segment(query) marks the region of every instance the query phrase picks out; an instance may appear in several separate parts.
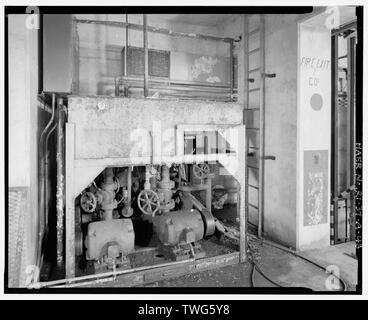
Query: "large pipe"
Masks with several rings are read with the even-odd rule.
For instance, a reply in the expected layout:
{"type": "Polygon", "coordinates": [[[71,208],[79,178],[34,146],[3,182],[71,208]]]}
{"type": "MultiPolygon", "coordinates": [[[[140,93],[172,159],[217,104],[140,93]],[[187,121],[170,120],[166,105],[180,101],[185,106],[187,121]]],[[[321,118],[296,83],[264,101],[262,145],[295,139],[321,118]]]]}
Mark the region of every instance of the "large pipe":
{"type": "Polygon", "coordinates": [[[124,63],[124,76],[127,76],[128,72],[127,73],[128,63],[128,49],[129,31],[128,18],[128,14],[126,14],[126,18],[125,39],[125,46],[124,63]]]}
{"type": "Polygon", "coordinates": [[[148,78],[149,74],[148,69],[148,46],[147,27],[147,15],[145,14],[143,14],[143,37],[144,57],[144,97],[148,97],[149,90],[148,89],[148,78]]]}
{"type": "Polygon", "coordinates": [[[43,63],[44,60],[43,55],[43,14],[39,13],[38,14],[39,21],[38,38],[38,93],[40,94],[43,90],[43,76],[44,78],[43,63]]]}
{"type": "Polygon", "coordinates": [[[45,145],[45,159],[44,174],[45,178],[44,189],[45,198],[44,215],[44,225],[46,229],[46,234],[48,230],[48,212],[49,204],[48,199],[49,201],[48,179],[49,173],[48,175],[49,169],[49,164],[48,147],[49,139],[51,135],[56,128],[57,127],[57,123],[55,123],[48,133],[46,138],[45,145]]]}
{"type": "Polygon", "coordinates": [[[103,216],[103,220],[105,221],[109,221],[113,220],[113,210],[114,208],[113,203],[115,195],[114,188],[115,184],[114,183],[114,175],[113,168],[111,167],[107,167],[104,172],[104,181],[102,186],[103,198],[103,203],[102,208],[104,212],[103,216]]]}
{"type": "Polygon", "coordinates": [[[46,183],[45,168],[46,164],[45,163],[45,135],[47,136],[50,128],[54,120],[55,114],[55,93],[52,96],[52,113],[49,121],[42,132],[40,136],[39,149],[39,190],[39,209],[37,214],[38,222],[37,239],[38,237],[38,248],[36,262],[36,264],[39,268],[41,263],[43,235],[44,227],[45,219],[44,221],[45,203],[45,181],[46,183]]]}
{"type": "Polygon", "coordinates": [[[57,150],[56,154],[57,174],[56,199],[56,207],[57,219],[56,223],[57,239],[57,267],[62,269],[64,260],[63,258],[64,254],[63,232],[64,234],[64,180],[64,160],[64,124],[65,120],[64,115],[64,107],[62,98],[58,98],[58,112],[57,135],[57,150]]]}
{"type": "Polygon", "coordinates": [[[232,101],[233,90],[234,86],[234,46],[233,41],[230,41],[229,44],[229,51],[230,57],[229,61],[230,65],[229,72],[230,70],[230,101],[232,101]]]}
{"type": "Polygon", "coordinates": [[[45,287],[49,287],[53,286],[55,289],[57,285],[63,285],[67,287],[72,283],[79,281],[92,280],[100,278],[104,278],[112,276],[115,278],[116,276],[126,274],[153,269],[170,266],[187,264],[197,261],[193,258],[185,260],[164,263],[155,265],[145,266],[135,268],[119,270],[111,271],[103,273],[100,273],[83,276],[51,281],[45,282],[40,282],[31,284],[28,288],[31,289],[39,289],[45,287]]]}
{"type": "Polygon", "coordinates": [[[259,139],[260,143],[259,150],[259,176],[258,205],[258,237],[262,239],[263,225],[264,197],[264,153],[265,137],[264,139],[265,131],[265,19],[263,13],[260,17],[260,62],[261,66],[260,71],[261,76],[260,87],[260,110],[259,114],[260,120],[260,130],[259,128],[260,135],[259,139]]]}

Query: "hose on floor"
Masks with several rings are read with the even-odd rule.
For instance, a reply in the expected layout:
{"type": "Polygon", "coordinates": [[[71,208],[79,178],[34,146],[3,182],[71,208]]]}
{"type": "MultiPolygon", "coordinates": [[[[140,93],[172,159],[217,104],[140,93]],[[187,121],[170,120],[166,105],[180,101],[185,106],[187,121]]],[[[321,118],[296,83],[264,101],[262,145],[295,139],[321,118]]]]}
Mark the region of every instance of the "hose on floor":
{"type": "Polygon", "coordinates": [[[273,284],[278,287],[284,287],[278,283],[274,281],[269,277],[260,269],[258,265],[252,262],[252,267],[251,271],[250,282],[252,287],[256,287],[254,283],[254,272],[255,270],[260,274],[267,280],[273,284]]]}
{"type": "MultiPolygon", "coordinates": [[[[254,239],[259,240],[268,245],[293,255],[298,258],[303,260],[311,264],[324,271],[325,272],[327,272],[326,268],[315,262],[303,256],[296,253],[296,252],[292,250],[276,244],[268,240],[262,239],[256,238],[258,237],[251,235],[247,235],[250,237],[254,239]]],[[[266,279],[275,285],[279,287],[284,287],[279,284],[266,275],[254,261],[252,256],[252,252],[251,247],[250,249],[248,245],[248,252],[250,252],[251,257],[250,261],[252,265],[251,278],[251,284],[253,288],[254,286],[254,270],[256,270],[266,279]]],[[[333,272],[329,272],[330,275],[332,275],[338,279],[341,284],[343,289],[339,291],[347,291],[347,285],[345,281],[340,277],[336,276],[333,272]]]]}

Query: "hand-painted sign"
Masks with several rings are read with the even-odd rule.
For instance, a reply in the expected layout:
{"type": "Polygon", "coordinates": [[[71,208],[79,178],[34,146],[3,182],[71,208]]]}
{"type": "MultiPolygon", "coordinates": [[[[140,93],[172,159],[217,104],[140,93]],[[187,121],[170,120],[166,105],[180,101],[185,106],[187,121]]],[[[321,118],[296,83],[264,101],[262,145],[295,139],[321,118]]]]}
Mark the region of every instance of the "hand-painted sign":
{"type": "Polygon", "coordinates": [[[327,203],[328,199],[328,150],[317,150],[315,151],[304,151],[304,226],[309,226],[327,223],[328,209],[327,203]]]}

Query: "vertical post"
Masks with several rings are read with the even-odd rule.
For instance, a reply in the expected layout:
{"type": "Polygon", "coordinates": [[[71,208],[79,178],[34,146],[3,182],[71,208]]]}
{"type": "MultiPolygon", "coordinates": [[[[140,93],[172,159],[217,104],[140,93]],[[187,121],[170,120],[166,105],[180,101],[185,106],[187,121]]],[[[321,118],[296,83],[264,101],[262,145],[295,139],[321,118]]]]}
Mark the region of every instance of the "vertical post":
{"type": "Polygon", "coordinates": [[[261,76],[260,83],[260,89],[259,93],[260,95],[260,128],[259,132],[260,134],[259,167],[259,179],[258,202],[258,237],[261,238],[262,236],[263,226],[264,188],[264,144],[265,122],[265,28],[264,15],[260,15],[260,72],[261,76]]]}
{"type": "Polygon", "coordinates": [[[129,34],[128,23],[128,14],[126,14],[126,18],[125,39],[125,43],[124,66],[124,76],[126,77],[127,75],[128,59],[127,60],[128,54],[128,46],[129,34]]]}
{"type": "Polygon", "coordinates": [[[74,95],[79,93],[79,42],[77,24],[76,20],[73,16],[72,21],[72,51],[73,63],[73,67],[72,78],[73,76],[71,87],[71,91],[74,95]]]}
{"type": "Polygon", "coordinates": [[[56,204],[57,218],[56,226],[57,234],[57,267],[60,271],[63,267],[64,259],[64,203],[64,150],[64,110],[63,99],[59,97],[58,102],[58,112],[57,135],[57,152],[56,154],[57,172],[56,204]]]}
{"type": "MultiPolygon", "coordinates": [[[[347,39],[348,43],[347,47],[348,49],[347,55],[348,65],[348,72],[347,93],[348,101],[347,124],[347,188],[354,184],[355,185],[355,117],[355,44],[356,38],[352,37],[347,39]]],[[[351,193],[348,199],[350,207],[350,214],[351,222],[348,237],[349,240],[355,240],[355,211],[354,198],[351,193]]]]}
{"type": "Polygon", "coordinates": [[[128,169],[127,186],[127,194],[128,192],[127,198],[127,202],[128,210],[131,210],[131,198],[132,180],[132,173],[133,167],[129,166],[128,169]]]}
{"type": "Polygon", "coordinates": [[[43,67],[43,14],[39,13],[38,15],[39,21],[38,40],[38,72],[39,70],[38,79],[38,93],[41,93],[43,90],[43,72],[44,74],[43,67]]]}
{"type": "MultiPolygon", "coordinates": [[[[248,157],[247,155],[248,147],[246,131],[246,111],[248,103],[247,92],[248,94],[248,30],[248,20],[245,14],[243,16],[243,67],[244,91],[243,95],[244,103],[244,116],[243,118],[244,130],[240,132],[239,148],[238,152],[243,154],[239,159],[239,168],[242,168],[243,175],[241,176],[239,181],[240,187],[238,194],[238,211],[240,227],[240,262],[245,262],[247,259],[246,251],[248,246],[248,241],[247,237],[248,231],[248,164],[248,157]]],[[[237,89],[240,89],[239,84],[237,89]]]]}
{"type": "Polygon", "coordinates": [[[229,51],[230,57],[229,61],[230,65],[230,101],[232,101],[233,90],[234,86],[234,55],[233,53],[234,49],[234,45],[233,40],[230,40],[229,45],[230,53],[229,51]]]}
{"type": "Polygon", "coordinates": [[[240,242],[239,246],[240,250],[240,262],[244,262],[248,259],[246,254],[248,245],[247,233],[248,235],[248,212],[246,200],[247,198],[246,190],[247,192],[247,167],[243,165],[247,162],[246,158],[247,158],[246,152],[247,148],[246,133],[245,126],[240,126],[238,132],[239,138],[238,151],[238,172],[237,179],[240,185],[240,191],[238,199],[240,203],[238,206],[239,210],[240,237],[240,242]]]}
{"type": "MultiPolygon", "coordinates": [[[[332,124],[331,128],[332,130],[332,143],[331,145],[332,149],[331,156],[332,154],[331,177],[332,177],[331,181],[332,199],[338,195],[338,164],[337,160],[338,154],[338,114],[337,110],[338,100],[338,35],[332,35],[332,43],[331,47],[332,51],[332,82],[331,80],[332,86],[332,104],[331,108],[332,124]]],[[[332,202],[333,210],[333,218],[334,224],[333,228],[334,232],[333,243],[336,244],[338,237],[338,206],[337,201],[332,202]]]]}
{"type": "Polygon", "coordinates": [[[143,36],[144,56],[144,97],[148,97],[148,46],[147,27],[147,15],[145,14],[143,14],[143,36]]]}
{"type": "Polygon", "coordinates": [[[75,129],[74,124],[70,123],[66,123],[65,130],[65,166],[66,170],[65,187],[65,203],[66,209],[65,226],[66,230],[65,235],[66,239],[65,243],[66,255],[65,254],[66,260],[65,266],[66,270],[66,278],[73,278],[75,274],[75,206],[74,202],[75,198],[74,191],[74,160],[75,154],[74,145],[75,129]]]}

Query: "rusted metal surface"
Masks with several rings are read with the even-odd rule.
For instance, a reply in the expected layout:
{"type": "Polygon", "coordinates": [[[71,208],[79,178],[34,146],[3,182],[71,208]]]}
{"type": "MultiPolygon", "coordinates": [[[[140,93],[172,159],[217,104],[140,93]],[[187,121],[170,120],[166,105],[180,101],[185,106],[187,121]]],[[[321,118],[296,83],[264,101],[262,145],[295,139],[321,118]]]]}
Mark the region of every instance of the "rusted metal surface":
{"type": "Polygon", "coordinates": [[[66,258],[65,264],[66,278],[73,278],[75,274],[75,206],[74,183],[74,178],[75,174],[74,169],[75,152],[74,154],[75,146],[75,142],[74,138],[75,134],[75,130],[74,125],[70,123],[66,123],[65,128],[65,198],[65,206],[66,210],[65,225],[66,230],[65,235],[66,239],[65,240],[65,260],[66,258]]]}
{"type": "Polygon", "coordinates": [[[177,277],[191,273],[220,268],[225,266],[232,265],[239,263],[239,251],[227,254],[213,257],[204,258],[196,260],[192,259],[185,261],[181,261],[166,263],[160,265],[146,266],[133,269],[124,270],[91,275],[65,280],[60,280],[45,282],[40,282],[31,286],[31,288],[55,287],[63,287],[91,286],[100,282],[118,280],[121,287],[131,287],[173,277],[177,277]]]}
{"type": "Polygon", "coordinates": [[[46,193],[47,188],[46,187],[47,182],[46,179],[46,164],[47,142],[47,137],[48,137],[54,121],[55,113],[56,100],[56,96],[54,93],[52,96],[52,113],[48,123],[42,132],[40,137],[39,146],[39,196],[39,201],[38,220],[37,232],[38,242],[37,256],[36,263],[40,268],[42,259],[42,243],[44,238],[46,213],[47,210],[46,205],[47,194],[46,193]]]}
{"type": "Polygon", "coordinates": [[[64,115],[64,108],[62,99],[58,99],[58,113],[57,136],[57,152],[56,156],[57,172],[56,199],[56,203],[57,219],[56,223],[57,239],[57,267],[62,269],[64,261],[64,190],[65,184],[64,161],[64,124],[65,120],[64,115]]]}
{"type": "MultiPolygon", "coordinates": [[[[242,105],[236,103],[177,101],[145,99],[138,99],[119,97],[87,96],[69,96],[68,107],[68,123],[75,123],[75,159],[84,159],[118,158],[116,157],[128,158],[133,155],[133,151],[137,149],[137,144],[142,143],[142,139],[150,135],[154,123],[161,125],[161,129],[164,134],[165,146],[162,151],[163,156],[175,156],[175,127],[179,124],[203,124],[240,125],[243,121],[242,105]]],[[[151,148],[142,146],[142,156],[151,156],[151,148]]]]}

